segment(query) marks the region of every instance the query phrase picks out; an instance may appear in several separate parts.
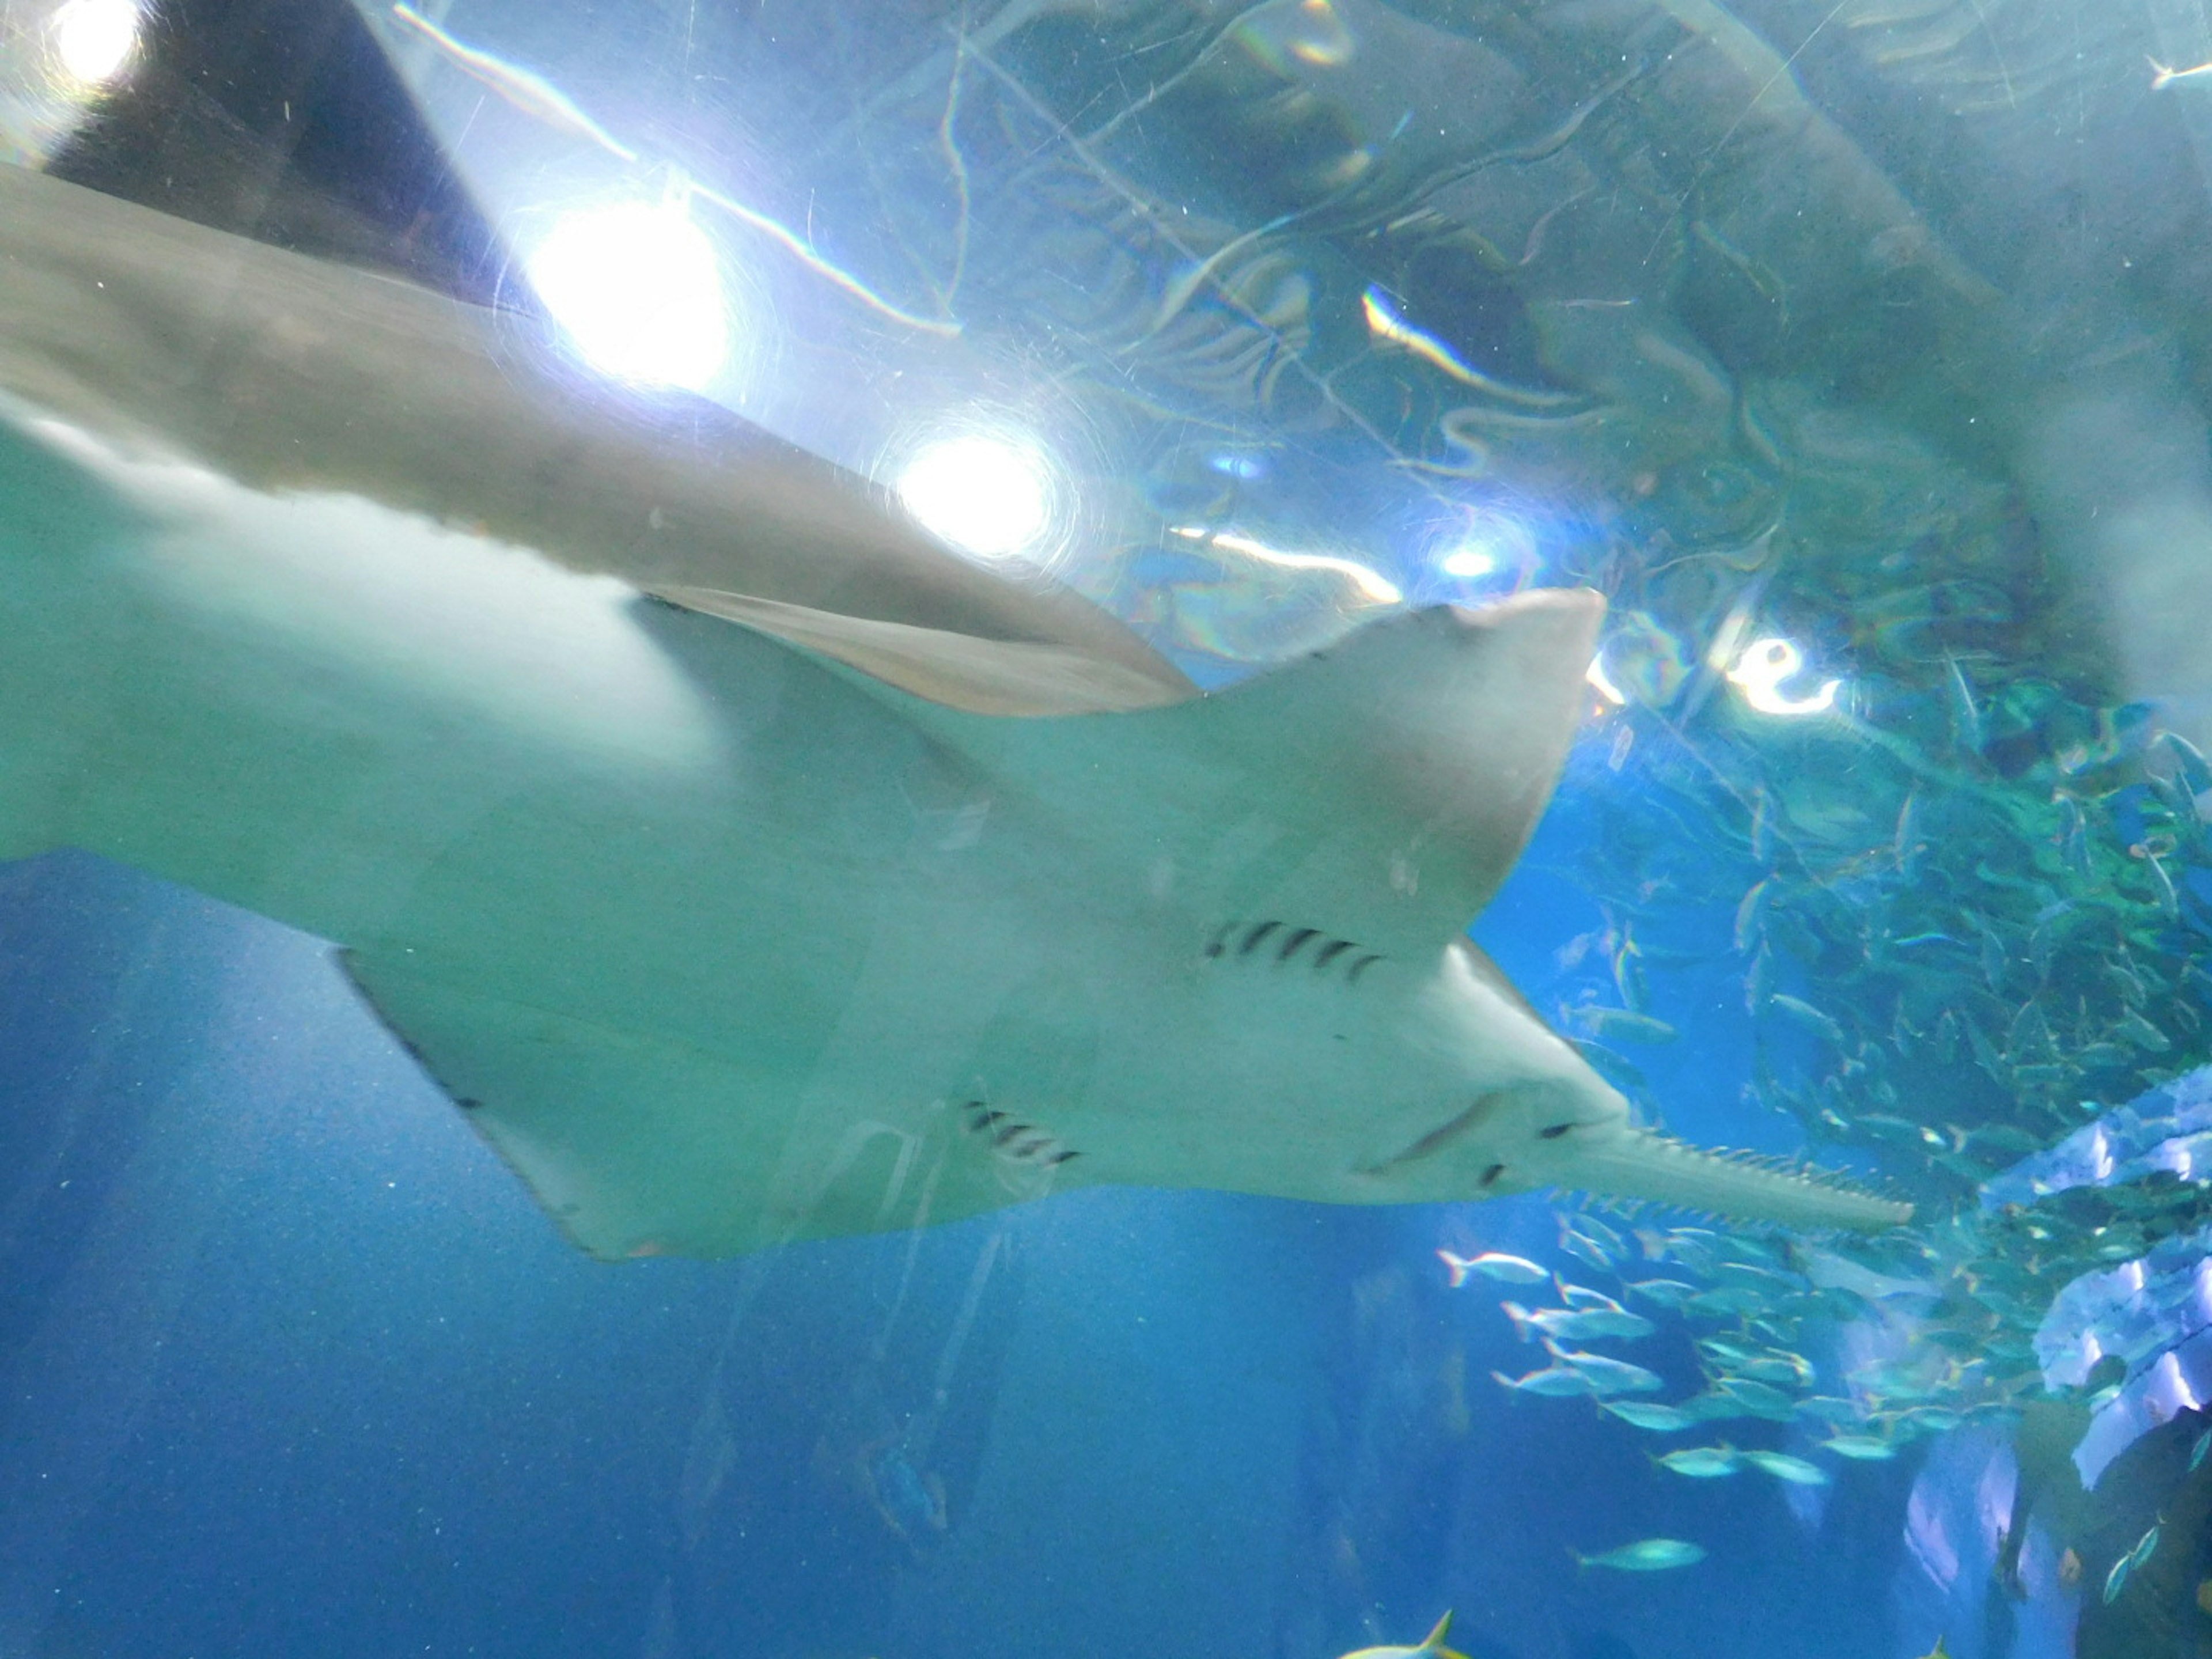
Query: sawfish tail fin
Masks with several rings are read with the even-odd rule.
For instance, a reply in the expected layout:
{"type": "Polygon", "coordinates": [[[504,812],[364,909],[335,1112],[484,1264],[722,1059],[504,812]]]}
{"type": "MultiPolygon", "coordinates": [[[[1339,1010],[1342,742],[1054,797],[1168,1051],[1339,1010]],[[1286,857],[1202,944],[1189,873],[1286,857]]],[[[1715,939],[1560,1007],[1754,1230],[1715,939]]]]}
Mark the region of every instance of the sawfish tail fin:
{"type": "Polygon", "coordinates": [[[1849,1184],[1838,1176],[1747,1154],[1708,1151],[1643,1128],[1630,1127],[1602,1141],[1594,1135],[1583,1144],[1569,1185],[1599,1196],[1643,1200],[1745,1220],[1766,1221],[1796,1228],[1874,1231],[1910,1221],[1914,1206],[1849,1184]]]}

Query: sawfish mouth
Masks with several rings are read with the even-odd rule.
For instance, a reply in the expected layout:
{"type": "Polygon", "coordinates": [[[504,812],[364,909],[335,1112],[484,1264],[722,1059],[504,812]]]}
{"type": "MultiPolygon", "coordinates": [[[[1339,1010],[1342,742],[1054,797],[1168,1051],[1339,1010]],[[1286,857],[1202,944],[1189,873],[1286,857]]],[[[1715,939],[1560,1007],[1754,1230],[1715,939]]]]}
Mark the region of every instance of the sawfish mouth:
{"type": "Polygon", "coordinates": [[[1431,1158],[1464,1138],[1471,1131],[1495,1113],[1506,1097],[1506,1091],[1486,1093],[1459,1114],[1419,1136],[1397,1152],[1361,1169],[1362,1175],[1385,1176],[1415,1163],[1431,1158]]]}
{"type": "MultiPolygon", "coordinates": [[[[1362,1170],[1363,1175],[1384,1176],[1454,1150],[1476,1132],[1494,1127],[1502,1112],[1526,1091],[1515,1088],[1486,1092],[1461,1112],[1420,1135],[1395,1153],[1362,1170]]],[[[1556,1121],[1543,1123],[1531,1132],[1530,1138],[1547,1152],[1578,1132],[1603,1128],[1606,1122],[1578,1120],[1562,1113],[1556,1121]]],[[[1474,1179],[1478,1188],[1503,1190],[1516,1166],[1506,1159],[1496,1159],[1480,1167],[1474,1179]]],[[[1510,1191],[1544,1182],[1513,1181],[1510,1191]]]]}

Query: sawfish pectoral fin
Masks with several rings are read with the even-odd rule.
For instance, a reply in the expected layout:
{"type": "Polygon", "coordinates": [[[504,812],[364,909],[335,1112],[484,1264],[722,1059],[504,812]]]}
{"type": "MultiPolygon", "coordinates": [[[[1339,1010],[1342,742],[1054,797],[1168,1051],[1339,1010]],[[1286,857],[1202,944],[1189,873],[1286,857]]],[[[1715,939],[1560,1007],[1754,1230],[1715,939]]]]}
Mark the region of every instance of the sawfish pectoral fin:
{"type": "Polygon", "coordinates": [[[1194,703],[1103,721],[1209,773],[1207,815],[1177,814],[1169,822],[1185,846],[1182,861],[1225,915],[1297,915],[1389,954],[1421,956],[1459,939],[1518,860],[1547,803],[1593,698],[1585,680],[1606,606],[1601,594],[1587,589],[1530,589],[1479,611],[1444,606],[1380,618],[1322,652],[1194,703]]]}
{"type": "Polygon", "coordinates": [[[1289,918],[1384,953],[1431,951],[1459,937],[1516,861],[1550,796],[1591,698],[1585,681],[1605,604],[1592,590],[1529,590],[1480,611],[1441,607],[1382,617],[1317,653],[1205,697],[1068,653],[875,623],[696,590],[659,590],[664,600],[725,617],[833,661],[939,742],[1095,839],[1145,849],[1156,892],[1210,920],[1289,918]]]}
{"type": "Polygon", "coordinates": [[[840,1118],[815,1137],[795,1091],[723,1056],[665,1036],[615,1029],[530,1004],[461,988],[435,976],[349,951],[341,957],[356,986],[390,1032],[459,1107],[574,1244],[605,1261],[659,1255],[720,1257],[798,1240],[902,1229],[1001,1208],[1030,1194],[1001,1182],[950,1108],[898,1123],[840,1118]]]}
{"type": "Polygon", "coordinates": [[[1580,1139],[1571,1165],[1559,1173],[1558,1184],[1605,1197],[1640,1200],[1745,1220],[1764,1220],[1793,1227],[1874,1231],[1910,1221],[1913,1206],[1864,1190],[1821,1171],[1702,1149],[1644,1128],[1625,1126],[1580,1139]]]}

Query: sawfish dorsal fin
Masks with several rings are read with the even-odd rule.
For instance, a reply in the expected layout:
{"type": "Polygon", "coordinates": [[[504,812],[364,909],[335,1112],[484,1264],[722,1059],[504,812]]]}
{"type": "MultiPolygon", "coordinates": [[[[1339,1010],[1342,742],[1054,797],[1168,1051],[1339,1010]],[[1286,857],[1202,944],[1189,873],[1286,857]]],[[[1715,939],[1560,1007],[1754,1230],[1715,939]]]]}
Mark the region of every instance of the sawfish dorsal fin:
{"type": "Polygon", "coordinates": [[[1217,693],[1193,696],[1068,653],[873,623],[696,591],[660,597],[742,623],[833,661],[998,783],[1054,809],[1074,835],[1138,861],[1146,890],[1197,913],[1209,936],[1225,923],[1280,919],[1391,954],[1429,951],[1461,935],[1516,860],[1547,800],[1589,700],[1585,680],[1604,606],[1590,590],[1531,590],[1480,611],[1441,607],[1378,619],[1326,649],[1217,693]]]}

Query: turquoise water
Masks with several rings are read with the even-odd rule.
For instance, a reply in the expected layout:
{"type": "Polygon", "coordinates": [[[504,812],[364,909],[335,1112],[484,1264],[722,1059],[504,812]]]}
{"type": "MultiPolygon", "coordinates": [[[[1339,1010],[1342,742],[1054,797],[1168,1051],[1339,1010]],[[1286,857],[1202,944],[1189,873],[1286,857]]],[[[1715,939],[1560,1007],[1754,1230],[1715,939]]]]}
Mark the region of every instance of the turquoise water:
{"type": "MultiPolygon", "coordinates": [[[[2212,368],[2203,330],[2212,28],[2191,7],[2025,4],[1380,4],[402,8],[0,0],[0,125],[8,158],[109,200],[426,290],[421,351],[366,347],[384,288],[224,289],[231,312],[68,337],[66,292],[0,287],[0,568],[9,580],[0,885],[0,1655],[983,1656],[1031,1651],[1320,1659],[1450,1627],[1471,1659],[2184,1656],[2212,1652],[2212,1313],[2200,1069],[2212,1060],[2212,368]],[[1275,1176],[1043,1190],[1065,1125],[969,1126],[1008,1156],[938,1210],[757,1231],[765,1249],[692,1261],[682,1233],[608,1232],[583,1205],[628,1141],[538,1158],[506,1098],[456,1110],[450,1010],[374,954],[404,939],[465,954],[459,906],[506,882],[460,853],[531,817],[485,777],[552,730],[680,759],[698,687],[739,705],[763,757],[781,709],[809,733],[777,785],[832,844],[858,891],[913,830],[956,853],[997,823],[967,726],[867,714],[722,657],[696,607],[603,660],[592,596],[514,663],[489,538],[638,585],[699,585],[723,548],[802,546],[757,597],[1115,657],[1158,700],[1252,681],[1418,608],[1588,586],[1608,603],[1555,797],[1472,935],[1642,1124],[1912,1205],[1910,1223],[1861,1235],[1548,1190],[1374,1206],[1302,1202],[1275,1176]],[[266,710],[332,709],[307,809],[270,830],[289,756],[164,753],[158,688],[171,657],[266,710]],[[831,507],[713,495],[746,442],[691,394],[871,481],[817,544],[791,526],[831,507]],[[424,720],[450,750],[449,796],[379,797],[373,738],[424,720]],[[172,612],[54,568],[123,569],[146,548],[223,599],[172,612]],[[891,500],[961,555],[894,580],[872,541],[891,500]],[[551,462],[494,442],[527,408],[595,410],[551,462]],[[444,576],[485,573],[481,632],[406,602],[444,576]],[[335,641],[358,617],[430,643],[367,673],[335,641]],[[302,877],[356,823],[385,876],[302,877]],[[231,495],[147,469],[179,456],[243,486],[231,495]],[[248,662],[246,616],[295,642],[248,662]]],[[[1049,1056],[1053,1088],[1078,1088],[1126,908],[1047,866],[1017,893],[1078,945],[994,1013],[974,1064],[1001,1079],[1042,1027],[1090,1033],[1049,1056]]],[[[602,990],[643,1031],[688,992],[695,951],[781,966],[844,936],[729,897],[780,878],[727,864],[669,915],[671,976],[602,990]]],[[[522,866],[540,990],[588,973],[608,918],[522,866]]],[[[860,1048],[929,987],[890,926],[858,939],[890,988],[812,1013],[860,1048]]],[[[588,803],[611,866],[690,857],[643,787],[588,803]]],[[[9,194],[0,252],[25,270],[98,216],[82,198],[9,194]]],[[[1267,774],[1135,771],[1235,847],[1232,807],[1267,774]]],[[[945,929],[996,902],[991,864],[933,913],[945,929]]],[[[797,1105],[763,1132],[788,1174],[810,1158],[797,1105]]],[[[640,1135],[670,1191],[705,1158],[640,1135]]],[[[82,272],[131,254],[137,232],[91,230],[82,272]]],[[[556,1097],[589,1066],[551,1048],[531,1078],[556,1097]]],[[[1532,718],[1464,711],[1476,754],[1532,718]]]]}

